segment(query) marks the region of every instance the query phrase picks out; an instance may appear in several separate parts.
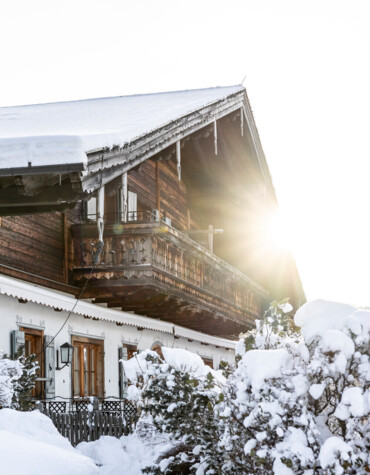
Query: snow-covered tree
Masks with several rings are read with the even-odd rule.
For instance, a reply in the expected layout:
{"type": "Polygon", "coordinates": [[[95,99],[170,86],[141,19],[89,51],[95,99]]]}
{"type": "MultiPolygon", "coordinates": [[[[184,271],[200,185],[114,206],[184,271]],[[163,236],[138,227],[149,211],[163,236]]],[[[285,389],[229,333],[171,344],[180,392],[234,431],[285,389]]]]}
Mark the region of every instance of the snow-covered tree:
{"type": "MultiPolygon", "coordinates": [[[[141,353],[135,361],[123,362],[126,373],[131,380],[136,380],[144,407],[143,416],[150,415],[157,431],[166,433],[172,444],[161,456],[157,461],[156,465],[146,469],[146,473],[166,473],[170,474],[205,473],[218,473],[217,468],[221,466],[223,456],[221,448],[214,442],[220,439],[219,424],[214,408],[220,401],[220,388],[225,382],[221,372],[216,372],[205,365],[200,357],[185,350],[180,349],[162,348],[163,359],[151,352],[141,353]],[[145,371],[140,374],[140,369],[145,371]]],[[[137,398],[137,389],[129,391],[133,398],[137,398]]]]}
{"type": "MultiPolygon", "coordinates": [[[[370,334],[370,312],[357,309],[351,306],[322,301],[316,301],[301,308],[296,314],[295,321],[300,325],[309,349],[310,356],[308,368],[309,392],[309,408],[316,418],[322,429],[323,438],[329,436],[340,446],[346,447],[343,453],[338,449],[337,457],[332,458],[325,456],[325,466],[329,473],[340,473],[336,467],[340,465],[345,473],[359,473],[369,467],[370,429],[369,415],[370,411],[370,366],[369,362],[370,334]],[[326,460],[332,460],[331,466],[326,460]],[[339,444],[340,439],[344,444],[339,444]]],[[[329,444],[322,448],[326,455],[329,451],[328,447],[336,447],[329,444]]]]}
{"type": "Polygon", "coordinates": [[[14,360],[10,359],[4,352],[0,352],[0,408],[7,407],[23,410],[28,410],[28,400],[30,396],[30,390],[35,386],[36,371],[38,364],[35,360],[35,355],[27,357],[20,353],[16,356],[14,360]]]}
{"type": "Polygon", "coordinates": [[[359,310],[354,307],[322,301],[313,301],[300,308],[292,321],[292,307],[285,301],[280,303],[274,302],[254,330],[242,336],[236,347],[237,368],[224,368],[224,379],[215,379],[216,372],[199,371],[190,353],[176,360],[170,349],[163,348],[164,360],[156,356],[138,355],[146,360],[128,363],[128,373],[136,365],[134,377],[141,370],[139,389],[132,387],[131,393],[140,399],[146,413],[150,413],[154,424],[158,431],[166,433],[173,444],[153,466],[147,469],[147,473],[248,474],[261,474],[272,473],[278,475],[311,474],[364,474],[370,471],[369,449],[370,445],[370,377],[369,348],[370,312],[359,310]]]}
{"type": "Polygon", "coordinates": [[[244,335],[237,345],[237,352],[240,359],[234,373],[229,377],[225,395],[224,407],[220,415],[224,422],[224,436],[221,442],[225,449],[227,459],[223,467],[223,473],[278,473],[283,470],[287,473],[302,473],[306,469],[313,467],[319,451],[318,432],[314,419],[307,409],[307,392],[308,386],[305,376],[308,357],[308,351],[301,337],[295,330],[290,319],[291,306],[287,302],[273,303],[255,329],[244,335]]]}

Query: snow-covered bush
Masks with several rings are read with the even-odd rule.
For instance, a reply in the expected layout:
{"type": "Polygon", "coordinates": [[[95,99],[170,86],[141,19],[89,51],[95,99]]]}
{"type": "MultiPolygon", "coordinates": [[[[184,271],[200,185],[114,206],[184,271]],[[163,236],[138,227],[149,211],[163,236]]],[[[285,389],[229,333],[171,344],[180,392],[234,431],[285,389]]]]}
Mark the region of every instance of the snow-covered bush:
{"type": "Polygon", "coordinates": [[[10,359],[4,352],[0,352],[0,408],[9,407],[22,410],[27,410],[30,393],[35,384],[36,372],[38,365],[35,359],[35,355],[27,357],[22,354],[17,355],[15,360],[10,359]]]}
{"type": "Polygon", "coordinates": [[[125,371],[130,380],[136,380],[138,389],[128,391],[131,398],[136,399],[139,392],[144,406],[143,414],[152,416],[152,422],[157,431],[167,433],[173,444],[158,459],[156,464],[143,471],[147,473],[186,473],[195,472],[202,473],[215,467],[220,466],[222,458],[221,447],[214,443],[220,438],[219,425],[214,408],[219,401],[221,388],[225,383],[225,379],[220,371],[214,371],[205,365],[199,356],[182,349],[162,348],[163,360],[155,353],[149,351],[142,353],[128,362],[123,362],[125,371]]]}
{"type": "Polygon", "coordinates": [[[263,319],[257,323],[256,329],[244,335],[237,345],[237,354],[240,359],[237,368],[229,378],[225,393],[224,408],[220,415],[224,422],[224,436],[221,442],[225,449],[227,456],[222,473],[253,473],[257,474],[274,473],[300,473],[314,466],[319,452],[319,435],[314,418],[307,408],[307,394],[308,384],[305,377],[308,358],[308,351],[301,337],[295,330],[289,316],[293,308],[286,302],[279,303],[274,302],[266,313],[263,319]]]}
{"type": "Polygon", "coordinates": [[[228,379],[220,378],[218,374],[196,363],[197,355],[171,359],[171,351],[183,351],[163,348],[164,361],[155,354],[139,355],[144,361],[127,362],[127,375],[133,381],[141,381],[139,388],[131,389],[131,394],[140,400],[146,413],[150,413],[157,430],[164,432],[175,442],[172,452],[164,454],[155,465],[147,469],[147,473],[165,473],[230,474],[241,473],[290,475],[297,474],[364,474],[370,471],[369,453],[370,439],[370,377],[369,348],[370,312],[346,305],[314,300],[300,308],[292,321],[292,308],[286,301],[281,303],[274,302],[254,330],[242,336],[236,347],[237,366],[224,372],[228,379]]]}
{"type": "Polygon", "coordinates": [[[333,436],[331,445],[326,441],[321,450],[320,460],[325,460],[325,466],[329,473],[359,473],[369,467],[370,431],[369,415],[370,411],[370,366],[369,361],[370,337],[370,312],[357,309],[351,306],[318,300],[307,304],[297,311],[294,322],[300,326],[310,353],[307,375],[310,386],[309,391],[309,408],[316,418],[321,428],[323,437],[333,436]],[[327,455],[331,446],[331,457],[327,455]],[[342,467],[344,472],[339,471],[338,466],[342,467]],[[342,451],[339,447],[345,447],[342,451]]]}

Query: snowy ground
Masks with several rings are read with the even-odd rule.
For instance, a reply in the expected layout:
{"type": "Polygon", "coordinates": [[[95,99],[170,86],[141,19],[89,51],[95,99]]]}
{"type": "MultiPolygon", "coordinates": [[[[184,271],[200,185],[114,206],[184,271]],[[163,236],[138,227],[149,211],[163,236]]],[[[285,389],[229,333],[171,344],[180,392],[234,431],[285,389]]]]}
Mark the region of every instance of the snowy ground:
{"type": "Polygon", "coordinates": [[[0,474],[29,475],[96,475],[100,472],[91,459],[83,455],[71,446],[68,440],[60,435],[50,419],[37,411],[31,412],[20,412],[10,409],[1,409],[0,414],[0,474]]]}
{"type": "Polygon", "coordinates": [[[77,450],[82,454],[93,459],[99,468],[99,475],[142,475],[142,469],[153,464],[163,450],[170,445],[164,437],[158,435],[149,442],[142,439],[135,434],[132,434],[128,436],[124,436],[119,439],[105,435],[95,442],[83,442],[77,446],[77,450]]]}
{"type": "Polygon", "coordinates": [[[1,409],[0,414],[0,474],[29,475],[141,475],[142,468],[153,463],[164,448],[168,447],[169,443],[164,437],[156,437],[149,443],[134,434],[117,439],[109,436],[105,436],[94,442],[84,442],[73,448],[67,439],[61,436],[48,417],[36,411],[30,412],[21,412],[10,409],[1,409]]]}

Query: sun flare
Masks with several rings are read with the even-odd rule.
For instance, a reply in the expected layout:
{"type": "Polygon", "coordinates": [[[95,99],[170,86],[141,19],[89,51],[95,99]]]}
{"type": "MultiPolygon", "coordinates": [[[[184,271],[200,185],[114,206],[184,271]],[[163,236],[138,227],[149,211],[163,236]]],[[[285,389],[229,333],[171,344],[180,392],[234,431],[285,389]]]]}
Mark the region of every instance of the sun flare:
{"type": "Polygon", "coordinates": [[[262,233],[267,245],[272,248],[279,250],[291,251],[294,246],[294,232],[292,224],[290,220],[279,210],[271,213],[267,215],[263,222],[262,228],[262,233]]]}

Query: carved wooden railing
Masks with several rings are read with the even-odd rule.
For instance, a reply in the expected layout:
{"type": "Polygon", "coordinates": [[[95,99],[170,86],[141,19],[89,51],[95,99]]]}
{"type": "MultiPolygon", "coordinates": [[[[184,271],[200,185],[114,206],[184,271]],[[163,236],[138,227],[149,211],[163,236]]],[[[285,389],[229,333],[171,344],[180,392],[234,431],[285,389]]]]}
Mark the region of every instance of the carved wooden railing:
{"type": "Polygon", "coordinates": [[[218,300],[232,313],[260,317],[262,310],[262,300],[268,293],[251,279],[191,239],[186,235],[159,220],[154,222],[134,222],[106,225],[104,232],[104,246],[98,262],[94,265],[98,246],[96,224],[75,225],[73,229],[74,243],[74,264],[73,273],[76,280],[93,276],[97,279],[148,278],[181,291],[212,305],[218,300]]]}

